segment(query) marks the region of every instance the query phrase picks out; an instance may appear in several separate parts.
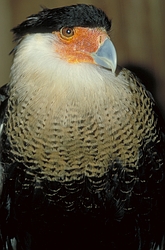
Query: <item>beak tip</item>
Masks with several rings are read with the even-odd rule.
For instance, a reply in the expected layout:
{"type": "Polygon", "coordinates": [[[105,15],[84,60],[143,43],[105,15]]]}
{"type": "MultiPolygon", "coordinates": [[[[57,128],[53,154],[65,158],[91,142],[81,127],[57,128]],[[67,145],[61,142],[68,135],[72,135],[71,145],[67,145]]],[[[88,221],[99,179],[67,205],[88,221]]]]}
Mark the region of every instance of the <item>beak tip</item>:
{"type": "Polygon", "coordinates": [[[113,44],[110,39],[106,39],[96,52],[95,53],[94,52],[92,56],[96,64],[97,64],[103,67],[111,70],[113,74],[114,73],[115,73],[117,66],[117,55],[116,50],[113,44]]]}

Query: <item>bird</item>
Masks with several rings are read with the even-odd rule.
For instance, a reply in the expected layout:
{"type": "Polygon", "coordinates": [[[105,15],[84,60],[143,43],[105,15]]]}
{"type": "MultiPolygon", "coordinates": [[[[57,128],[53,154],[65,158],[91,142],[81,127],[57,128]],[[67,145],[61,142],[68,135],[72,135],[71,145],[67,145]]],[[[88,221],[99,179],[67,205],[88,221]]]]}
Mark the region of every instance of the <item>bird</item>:
{"type": "Polygon", "coordinates": [[[38,13],[30,16],[16,27],[12,29],[16,45],[12,51],[13,57],[9,82],[0,88],[0,249],[7,250],[31,250],[69,249],[162,250],[164,245],[165,217],[165,130],[164,121],[155,101],[151,94],[137,77],[130,70],[118,66],[116,49],[111,40],[111,21],[102,10],[92,5],[78,4],[51,9],[45,7],[38,13]]]}

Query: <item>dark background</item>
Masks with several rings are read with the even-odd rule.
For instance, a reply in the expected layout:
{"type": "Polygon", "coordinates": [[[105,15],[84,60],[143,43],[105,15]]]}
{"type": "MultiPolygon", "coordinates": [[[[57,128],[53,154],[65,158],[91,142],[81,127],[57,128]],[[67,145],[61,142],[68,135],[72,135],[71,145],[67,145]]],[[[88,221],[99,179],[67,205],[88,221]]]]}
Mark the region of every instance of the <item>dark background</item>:
{"type": "Polygon", "coordinates": [[[165,115],[165,47],[165,0],[94,0],[89,1],[57,0],[0,0],[0,85],[5,84],[9,79],[9,75],[12,58],[13,57],[8,55],[14,45],[12,42],[12,36],[10,29],[23,21],[28,16],[39,11],[40,9],[40,5],[51,8],[78,3],[83,3],[92,4],[103,9],[112,21],[111,38],[116,48],[118,56],[118,64],[122,66],[126,66],[134,71],[143,81],[147,88],[151,90],[158,103],[165,115]]]}

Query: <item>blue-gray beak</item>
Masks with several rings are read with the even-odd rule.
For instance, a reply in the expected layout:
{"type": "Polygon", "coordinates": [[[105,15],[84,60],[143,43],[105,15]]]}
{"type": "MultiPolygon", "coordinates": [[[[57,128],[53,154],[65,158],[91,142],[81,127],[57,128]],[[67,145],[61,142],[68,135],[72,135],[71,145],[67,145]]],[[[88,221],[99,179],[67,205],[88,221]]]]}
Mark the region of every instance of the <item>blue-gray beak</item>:
{"type": "Polygon", "coordinates": [[[92,53],[92,56],[96,64],[100,65],[101,66],[111,70],[114,73],[116,69],[117,65],[117,56],[115,48],[113,44],[110,39],[107,38],[95,53],[92,53]]]}

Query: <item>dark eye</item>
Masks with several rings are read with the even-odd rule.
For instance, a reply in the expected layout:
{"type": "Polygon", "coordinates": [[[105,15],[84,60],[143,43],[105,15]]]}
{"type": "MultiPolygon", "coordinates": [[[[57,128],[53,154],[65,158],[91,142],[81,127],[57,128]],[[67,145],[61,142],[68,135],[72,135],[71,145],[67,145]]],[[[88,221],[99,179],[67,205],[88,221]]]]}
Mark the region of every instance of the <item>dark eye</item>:
{"type": "Polygon", "coordinates": [[[60,33],[62,37],[68,39],[66,38],[71,38],[74,34],[74,29],[69,27],[63,27],[62,29],[61,27],[60,33]]]}

